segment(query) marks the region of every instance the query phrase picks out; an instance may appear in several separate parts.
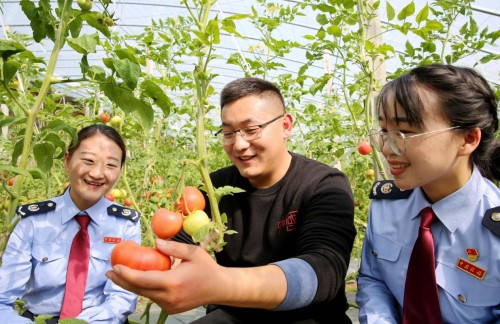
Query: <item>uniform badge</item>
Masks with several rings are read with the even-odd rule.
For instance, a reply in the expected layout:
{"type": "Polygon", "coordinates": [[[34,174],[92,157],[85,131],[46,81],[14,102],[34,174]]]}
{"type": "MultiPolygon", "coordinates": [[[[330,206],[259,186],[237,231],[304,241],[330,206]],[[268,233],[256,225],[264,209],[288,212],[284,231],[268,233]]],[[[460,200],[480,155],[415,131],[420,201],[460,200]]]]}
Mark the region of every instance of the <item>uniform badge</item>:
{"type": "Polygon", "coordinates": [[[392,190],[393,184],[391,183],[386,183],[380,187],[382,188],[380,189],[383,194],[389,194],[392,190]]]}
{"type": "Polygon", "coordinates": [[[499,206],[487,209],[483,218],[482,223],[485,227],[495,234],[495,235],[500,236],[500,206],[499,206]]]}
{"type": "Polygon", "coordinates": [[[17,210],[17,215],[18,215],[23,218],[28,217],[34,215],[47,213],[51,211],[55,210],[57,204],[52,201],[48,200],[31,204],[23,205],[19,206],[17,210]]]}
{"type": "Polygon", "coordinates": [[[370,199],[404,199],[408,198],[411,194],[413,190],[401,190],[395,185],[393,180],[384,180],[380,181],[376,181],[373,185],[370,194],[370,199]]]}
{"type": "Polygon", "coordinates": [[[103,243],[107,243],[116,244],[120,242],[121,242],[121,238],[117,237],[113,237],[105,236],[103,240],[103,243]]]}
{"type": "Polygon", "coordinates": [[[467,256],[469,261],[474,262],[479,258],[479,254],[477,250],[473,248],[467,248],[466,250],[467,256]]]}
{"type": "Polygon", "coordinates": [[[483,280],[487,271],[484,269],[476,265],[471,263],[465,259],[459,258],[459,259],[456,265],[457,268],[474,277],[480,280],[483,280]]]}
{"type": "Polygon", "coordinates": [[[137,211],[120,205],[115,204],[111,205],[107,208],[108,215],[125,218],[130,220],[134,222],[136,222],[140,219],[140,215],[142,215],[137,211]]]}

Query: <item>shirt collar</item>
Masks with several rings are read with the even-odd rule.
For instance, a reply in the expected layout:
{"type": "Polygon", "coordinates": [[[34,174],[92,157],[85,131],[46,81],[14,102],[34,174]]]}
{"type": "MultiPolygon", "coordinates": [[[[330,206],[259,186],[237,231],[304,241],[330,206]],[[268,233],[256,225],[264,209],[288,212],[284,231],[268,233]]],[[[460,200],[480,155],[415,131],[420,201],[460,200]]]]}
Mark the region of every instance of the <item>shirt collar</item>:
{"type": "Polygon", "coordinates": [[[415,194],[416,194],[413,206],[410,210],[412,218],[417,217],[422,209],[430,205],[437,217],[446,228],[452,233],[463,223],[463,219],[470,217],[474,212],[477,205],[477,201],[481,198],[480,194],[482,186],[482,176],[478,169],[474,166],[473,171],[471,176],[464,186],[450,195],[431,205],[426,199],[421,187],[415,189],[415,194]]]}
{"type": "Polygon", "coordinates": [[[65,210],[62,216],[62,223],[65,223],[72,219],[77,213],[82,212],[86,212],[90,216],[92,221],[96,222],[98,225],[102,221],[101,216],[103,209],[105,212],[112,203],[104,197],[103,197],[95,204],[89,208],[85,210],[81,210],[76,206],[71,197],[70,194],[71,187],[69,187],[62,196],[63,200],[63,205],[65,206],[65,210]]]}

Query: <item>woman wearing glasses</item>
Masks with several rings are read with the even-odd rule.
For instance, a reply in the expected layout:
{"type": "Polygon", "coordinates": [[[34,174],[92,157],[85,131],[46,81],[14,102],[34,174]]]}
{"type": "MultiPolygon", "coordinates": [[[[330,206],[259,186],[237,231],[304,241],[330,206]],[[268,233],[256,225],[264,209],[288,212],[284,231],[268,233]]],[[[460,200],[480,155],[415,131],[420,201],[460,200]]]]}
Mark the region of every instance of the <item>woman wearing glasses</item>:
{"type": "Polygon", "coordinates": [[[356,300],[360,308],[359,317],[361,323],[492,323],[500,320],[500,190],[491,180],[500,179],[500,147],[495,135],[498,128],[497,101],[493,92],[483,77],[471,69],[442,65],[432,65],[417,68],[387,84],[382,90],[379,101],[379,115],[380,129],[371,133],[372,144],[384,154],[394,180],[376,182],[371,192],[372,200],[358,280],[358,292],[356,300]]]}

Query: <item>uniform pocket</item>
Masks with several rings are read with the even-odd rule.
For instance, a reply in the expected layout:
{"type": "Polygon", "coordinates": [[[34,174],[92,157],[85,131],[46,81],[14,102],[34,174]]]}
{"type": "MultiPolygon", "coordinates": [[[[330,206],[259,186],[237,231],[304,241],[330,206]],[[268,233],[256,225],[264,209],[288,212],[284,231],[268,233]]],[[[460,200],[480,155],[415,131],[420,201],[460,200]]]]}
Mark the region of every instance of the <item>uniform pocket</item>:
{"type": "Polygon", "coordinates": [[[452,298],[458,303],[468,306],[477,307],[484,310],[485,308],[492,307],[497,307],[500,303],[500,286],[495,286],[488,283],[488,275],[494,275],[487,273],[483,281],[456,268],[452,268],[439,262],[436,269],[436,279],[439,286],[452,298]]]}
{"type": "Polygon", "coordinates": [[[44,280],[39,280],[35,282],[36,286],[43,283],[43,286],[58,286],[65,283],[66,277],[66,272],[69,255],[69,246],[65,244],[34,244],[32,251],[32,261],[34,274],[34,278],[44,278],[44,280]]]}
{"type": "Polygon", "coordinates": [[[373,237],[373,250],[371,251],[372,255],[379,259],[394,262],[398,260],[401,252],[402,247],[399,245],[385,238],[385,237],[374,234],[373,237]]]}

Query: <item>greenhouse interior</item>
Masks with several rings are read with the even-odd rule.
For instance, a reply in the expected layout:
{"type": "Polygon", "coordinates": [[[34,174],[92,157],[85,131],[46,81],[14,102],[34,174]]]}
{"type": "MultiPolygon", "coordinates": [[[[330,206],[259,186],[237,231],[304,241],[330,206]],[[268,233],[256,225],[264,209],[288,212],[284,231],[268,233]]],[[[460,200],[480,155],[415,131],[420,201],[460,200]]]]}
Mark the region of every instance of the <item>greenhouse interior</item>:
{"type": "MultiPolygon", "coordinates": [[[[216,188],[212,183],[215,171],[235,165],[244,179],[243,165],[252,165],[252,158],[236,158],[229,147],[235,143],[256,143],[284,117],[290,127],[285,138],[286,150],[340,171],[348,179],[353,207],[353,235],[347,263],[343,265],[347,315],[353,323],[359,323],[364,310],[356,297],[363,245],[368,236],[375,195],[389,193],[402,176],[383,151],[392,149],[399,162],[414,142],[409,138],[426,134],[398,129],[394,131],[383,130],[379,109],[385,85],[404,76],[417,67],[443,65],[471,69],[484,78],[496,98],[496,117],[498,121],[500,93],[500,6],[499,0],[274,0],[74,0],[0,0],[0,177],[3,189],[0,193],[0,257],[9,251],[9,242],[25,219],[22,206],[30,206],[28,213],[43,210],[38,203],[56,197],[63,197],[74,185],[69,162],[80,130],[94,124],[111,126],[124,140],[122,164],[111,187],[100,194],[128,215],[137,215],[142,248],[155,249],[155,240],[162,237],[154,230],[154,218],[159,210],[174,210],[182,215],[181,228],[195,212],[205,210],[210,217],[187,237],[212,256],[225,252],[238,234],[227,224],[232,224],[231,216],[215,208],[221,201],[245,191],[231,186],[216,188]],[[271,82],[282,94],[284,109],[283,115],[233,127],[221,107],[221,93],[229,83],[251,77],[271,82]],[[203,207],[180,209],[188,187],[198,188],[202,193],[203,207]]],[[[186,323],[204,317],[205,303],[169,312],[156,300],[141,295],[135,309],[127,315],[129,323],[186,323]]],[[[490,242],[500,249],[498,208],[500,179],[482,174],[492,185],[491,225],[483,225],[498,236],[490,242]]],[[[473,256],[478,246],[464,246],[466,267],[451,265],[463,273],[470,274],[469,266],[486,271],[473,256]]],[[[15,303],[16,309],[31,309],[30,298],[25,303],[19,295],[15,303]]],[[[0,320],[6,303],[0,284],[0,320]]],[[[453,135],[460,125],[435,131],[453,135]]],[[[418,186],[408,186],[399,193],[404,197],[418,186]]],[[[277,227],[290,226],[291,218],[283,218],[277,227]]],[[[498,267],[491,267],[492,276],[500,277],[498,267]]],[[[500,133],[497,127],[492,135],[499,143],[500,133]]],[[[458,294],[458,303],[466,304],[464,296],[458,294]]],[[[0,258],[0,282],[2,278],[2,262],[9,262],[0,258]]],[[[268,317],[283,323],[288,321],[278,317],[268,317]]],[[[443,319],[450,315],[442,309],[443,319]]],[[[124,322],[116,318],[108,323],[124,322]]],[[[494,318],[482,317],[485,322],[494,318]]]]}

